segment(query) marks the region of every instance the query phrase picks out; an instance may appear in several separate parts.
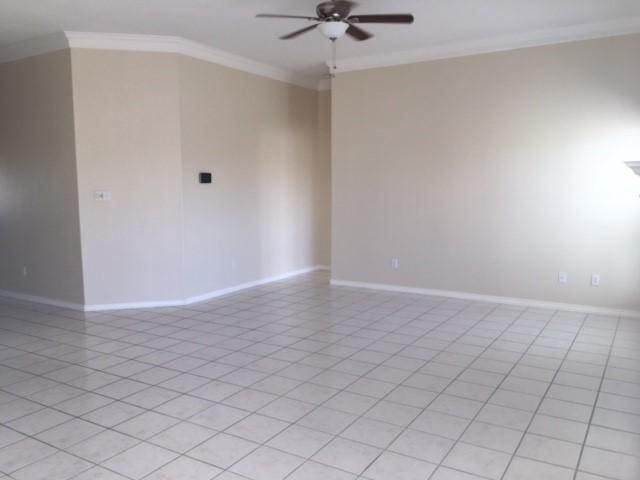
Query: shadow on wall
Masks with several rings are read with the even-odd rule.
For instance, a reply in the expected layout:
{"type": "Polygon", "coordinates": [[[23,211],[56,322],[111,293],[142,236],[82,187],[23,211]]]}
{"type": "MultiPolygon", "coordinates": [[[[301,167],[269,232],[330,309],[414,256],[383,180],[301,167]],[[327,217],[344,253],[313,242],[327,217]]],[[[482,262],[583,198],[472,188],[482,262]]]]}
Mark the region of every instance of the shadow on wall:
{"type": "Polygon", "coordinates": [[[314,175],[317,158],[315,151],[316,107],[315,97],[296,88],[290,88],[283,91],[273,119],[262,122],[256,135],[257,183],[258,190],[254,210],[257,214],[257,234],[261,240],[256,243],[259,271],[258,276],[269,276],[276,272],[284,272],[296,270],[308,265],[310,259],[315,259],[316,225],[314,185],[319,181],[314,175]]]}

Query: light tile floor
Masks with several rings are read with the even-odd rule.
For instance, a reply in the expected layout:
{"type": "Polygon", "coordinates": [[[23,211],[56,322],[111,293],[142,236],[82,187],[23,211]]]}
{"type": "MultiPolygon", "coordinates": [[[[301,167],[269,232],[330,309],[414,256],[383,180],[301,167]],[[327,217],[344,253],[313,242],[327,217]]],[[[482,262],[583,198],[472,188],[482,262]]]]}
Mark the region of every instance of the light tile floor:
{"type": "Polygon", "coordinates": [[[23,480],[139,480],[428,480],[640,480],[640,321],[423,296],[388,293],[329,286],[327,273],[317,273],[267,285],[189,307],[88,314],[0,298],[0,478],[23,480]]]}

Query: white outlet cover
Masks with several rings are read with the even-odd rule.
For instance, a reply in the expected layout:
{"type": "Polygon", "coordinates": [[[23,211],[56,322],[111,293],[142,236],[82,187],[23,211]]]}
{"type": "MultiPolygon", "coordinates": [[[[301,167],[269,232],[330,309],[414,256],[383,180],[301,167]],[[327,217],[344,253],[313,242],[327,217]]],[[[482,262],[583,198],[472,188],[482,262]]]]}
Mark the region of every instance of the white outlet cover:
{"type": "Polygon", "coordinates": [[[593,274],[591,278],[591,285],[595,287],[600,286],[600,283],[601,279],[599,274],[593,274]]]}
{"type": "Polygon", "coordinates": [[[559,283],[564,284],[568,283],[568,273],[566,272],[559,272],[558,279],[559,283]]]}

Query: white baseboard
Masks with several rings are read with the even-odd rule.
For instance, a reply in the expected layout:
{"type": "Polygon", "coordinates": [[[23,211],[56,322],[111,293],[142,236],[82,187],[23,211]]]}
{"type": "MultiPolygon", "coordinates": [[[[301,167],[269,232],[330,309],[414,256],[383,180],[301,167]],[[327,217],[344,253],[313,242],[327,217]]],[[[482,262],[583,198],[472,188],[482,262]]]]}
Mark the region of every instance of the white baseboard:
{"type": "Polygon", "coordinates": [[[42,297],[0,290],[0,297],[5,297],[10,298],[75,310],[91,312],[115,310],[152,308],[184,306],[204,301],[239,291],[250,288],[266,284],[319,270],[329,270],[330,267],[323,265],[319,265],[302,269],[233,286],[182,299],[159,301],[131,302],[104,304],[81,304],[68,302],[42,297]]]}
{"type": "Polygon", "coordinates": [[[130,302],[106,304],[86,304],[82,306],[82,310],[88,312],[110,311],[117,310],[140,309],[152,308],[184,306],[185,304],[184,300],[169,300],[167,301],[130,302]]]}
{"type": "MultiPolygon", "coordinates": [[[[331,279],[331,285],[404,293],[409,293],[502,304],[559,310],[574,312],[634,318],[640,318],[640,311],[555,302],[537,300],[522,298],[497,296],[464,292],[401,286],[395,285],[331,279]]],[[[81,304],[15,292],[0,290],[0,296],[14,299],[75,310],[92,312],[114,310],[184,306],[208,300],[232,293],[315,271],[328,271],[331,267],[324,265],[319,265],[257,280],[210,292],[180,300],[117,303],[107,304],[81,304]]]]}
{"type": "Polygon", "coordinates": [[[0,297],[4,297],[19,300],[35,303],[53,306],[75,310],[83,310],[83,306],[82,304],[58,300],[44,297],[31,295],[22,293],[3,290],[0,290],[0,297]]]}
{"type": "Polygon", "coordinates": [[[430,289],[384,284],[331,279],[331,285],[386,291],[434,296],[493,303],[549,309],[620,317],[640,318],[640,311],[610,308],[585,305],[545,301],[522,298],[497,296],[471,293],[465,292],[430,289]]]}
{"type": "Polygon", "coordinates": [[[319,270],[324,270],[329,268],[325,266],[315,266],[275,276],[265,278],[214,291],[195,296],[189,297],[184,300],[184,305],[187,305],[204,301],[232,293],[246,289],[266,284],[319,270]]]}
{"type": "Polygon", "coordinates": [[[329,267],[323,266],[315,266],[290,272],[245,283],[189,297],[179,300],[148,302],[139,302],[104,304],[98,304],[84,305],[84,311],[91,311],[89,312],[116,310],[167,307],[184,306],[201,302],[243,290],[304,274],[319,270],[323,270],[329,267]]]}

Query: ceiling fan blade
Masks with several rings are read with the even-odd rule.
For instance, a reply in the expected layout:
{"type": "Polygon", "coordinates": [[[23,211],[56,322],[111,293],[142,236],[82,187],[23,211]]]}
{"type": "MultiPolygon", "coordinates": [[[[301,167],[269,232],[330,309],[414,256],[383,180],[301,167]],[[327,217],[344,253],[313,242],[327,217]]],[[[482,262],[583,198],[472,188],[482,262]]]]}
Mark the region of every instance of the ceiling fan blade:
{"type": "Polygon", "coordinates": [[[285,40],[291,39],[299,36],[312,30],[316,28],[318,24],[316,24],[297,30],[286,35],[279,37],[280,39],[285,40]]]}
{"type": "Polygon", "coordinates": [[[360,28],[350,24],[348,28],[345,33],[349,35],[353,38],[358,41],[363,41],[373,37],[374,35],[360,28]]]}
{"type": "Polygon", "coordinates": [[[256,18],[273,18],[296,19],[305,19],[311,21],[320,21],[320,19],[315,17],[303,16],[292,15],[278,14],[258,14],[257,13],[256,18]]]}
{"type": "Polygon", "coordinates": [[[387,23],[410,24],[414,22],[414,16],[410,14],[376,14],[372,15],[354,15],[347,18],[348,22],[359,23],[387,23]]]}

